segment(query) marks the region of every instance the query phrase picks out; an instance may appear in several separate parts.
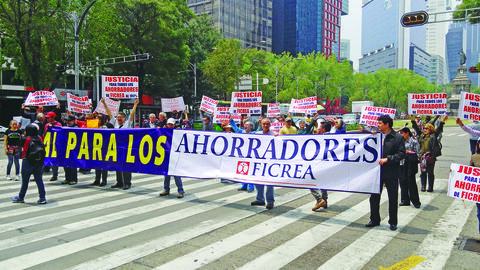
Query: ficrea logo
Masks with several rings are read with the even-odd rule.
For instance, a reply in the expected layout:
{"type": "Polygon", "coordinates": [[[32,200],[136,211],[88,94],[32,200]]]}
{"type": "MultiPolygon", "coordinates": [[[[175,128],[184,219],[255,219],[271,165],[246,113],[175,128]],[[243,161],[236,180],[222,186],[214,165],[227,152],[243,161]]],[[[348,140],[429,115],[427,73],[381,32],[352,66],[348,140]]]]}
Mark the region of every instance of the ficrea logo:
{"type": "Polygon", "coordinates": [[[237,164],[237,170],[236,174],[247,175],[248,175],[249,168],[250,162],[240,161],[237,164]]]}

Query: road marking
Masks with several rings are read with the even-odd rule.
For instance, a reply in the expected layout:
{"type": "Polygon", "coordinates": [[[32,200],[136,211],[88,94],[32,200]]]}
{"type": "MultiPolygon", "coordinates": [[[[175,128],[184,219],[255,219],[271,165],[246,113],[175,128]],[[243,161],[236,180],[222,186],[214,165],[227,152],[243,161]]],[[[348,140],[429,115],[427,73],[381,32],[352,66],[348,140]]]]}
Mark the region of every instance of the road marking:
{"type": "MultiPolygon", "coordinates": [[[[398,219],[401,225],[398,226],[396,231],[392,231],[387,227],[377,227],[371,229],[351,244],[322,265],[317,269],[361,269],[384,247],[402,230],[405,225],[402,224],[409,224],[421,211],[427,205],[436,197],[441,193],[426,193],[422,198],[422,205],[421,210],[408,207],[399,207],[398,212],[398,219]]],[[[437,190],[443,190],[447,185],[447,179],[436,179],[437,190]]],[[[383,223],[388,223],[388,215],[383,221],[383,223]]],[[[386,189],[382,197],[387,197],[386,189]]]]}
{"type": "MultiPolygon", "coordinates": [[[[230,216],[219,216],[214,219],[203,222],[192,227],[177,233],[154,239],[152,241],[135,246],[119,250],[98,258],[73,267],[70,269],[78,269],[80,270],[87,269],[91,270],[96,269],[110,269],[130,262],[137,259],[151,254],[155,252],[186,241],[225,226],[267,210],[262,207],[253,207],[248,210],[237,211],[229,213],[230,216]]],[[[304,189],[292,189],[292,191],[280,197],[276,198],[275,205],[281,205],[307,195],[304,189]]],[[[234,196],[228,198],[229,201],[234,196]]],[[[179,267],[183,269],[183,265],[179,267]]]]}
{"type": "Polygon", "coordinates": [[[425,258],[419,256],[413,255],[412,255],[407,258],[387,268],[380,266],[379,267],[380,270],[407,270],[411,269],[415,266],[419,264],[421,262],[425,260],[425,258]]]}
{"type": "MultiPolygon", "coordinates": [[[[286,226],[303,218],[312,215],[311,206],[312,208],[312,203],[308,203],[296,209],[270,219],[240,232],[225,239],[218,241],[174,260],[155,268],[156,270],[167,269],[174,269],[176,265],[180,265],[186,269],[196,269],[205,265],[227,254],[251,243],[286,226]]],[[[330,204],[334,204],[351,196],[353,193],[337,192],[331,194],[328,201],[330,204]]],[[[269,261],[267,265],[273,269],[277,267],[270,265],[274,261],[269,261]]],[[[292,247],[291,245],[289,250],[293,251],[292,247]]],[[[253,269],[257,268],[249,268],[253,269]]]]}
{"type": "MultiPolygon", "coordinates": [[[[0,262],[0,269],[27,268],[65,256],[106,243],[154,228],[165,224],[174,222],[195,215],[221,207],[225,206],[232,203],[250,198],[253,194],[245,193],[241,193],[229,197],[216,200],[201,204],[192,209],[192,207],[173,212],[160,216],[130,224],[103,232],[99,234],[92,235],[66,243],[42,249],[5,260],[0,262]]],[[[304,195],[305,191],[301,189],[301,193],[304,195]]]]}

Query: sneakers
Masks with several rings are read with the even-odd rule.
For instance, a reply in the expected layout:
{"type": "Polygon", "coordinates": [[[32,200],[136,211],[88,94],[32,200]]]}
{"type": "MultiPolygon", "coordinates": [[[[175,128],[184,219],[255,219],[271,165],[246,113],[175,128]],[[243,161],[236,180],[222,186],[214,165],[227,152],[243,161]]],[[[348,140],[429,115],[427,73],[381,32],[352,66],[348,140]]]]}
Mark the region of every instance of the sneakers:
{"type": "Polygon", "coordinates": [[[184,197],[184,193],[178,193],[177,196],[177,198],[183,198],[184,197]]]}
{"type": "Polygon", "coordinates": [[[22,198],[21,200],[19,196],[14,196],[16,197],[12,198],[12,203],[24,203],[24,201],[22,198]]]}
{"type": "Polygon", "coordinates": [[[19,181],[20,180],[20,176],[18,175],[15,176],[15,181],[19,181]]]}
{"type": "Polygon", "coordinates": [[[37,204],[47,204],[47,202],[45,198],[40,198],[37,202],[37,204]]]}
{"type": "Polygon", "coordinates": [[[170,194],[170,192],[165,190],[158,195],[162,196],[166,196],[170,194]]]}
{"type": "Polygon", "coordinates": [[[312,209],[312,211],[315,211],[319,209],[320,208],[328,209],[327,208],[328,206],[326,201],[324,199],[320,199],[322,200],[318,201],[312,209]]]}
{"type": "Polygon", "coordinates": [[[13,179],[10,175],[6,175],[6,180],[12,180],[13,179]]]}

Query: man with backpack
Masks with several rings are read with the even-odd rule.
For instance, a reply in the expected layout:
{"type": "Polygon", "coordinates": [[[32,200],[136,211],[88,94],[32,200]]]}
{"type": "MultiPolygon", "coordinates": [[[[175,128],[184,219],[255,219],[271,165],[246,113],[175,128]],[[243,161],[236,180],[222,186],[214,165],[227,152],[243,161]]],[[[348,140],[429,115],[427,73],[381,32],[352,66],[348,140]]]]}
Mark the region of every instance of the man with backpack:
{"type": "Polygon", "coordinates": [[[22,183],[19,195],[14,197],[12,200],[13,203],[24,203],[24,199],[27,191],[30,180],[30,176],[33,174],[35,182],[36,182],[39,194],[38,204],[46,204],[47,202],[45,196],[46,194],[44,184],[42,178],[43,163],[46,153],[44,144],[42,138],[38,134],[38,126],[34,124],[30,124],[25,129],[25,137],[19,145],[23,145],[22,154],[23,159],[21,172],[22,176],[22,183]]]}

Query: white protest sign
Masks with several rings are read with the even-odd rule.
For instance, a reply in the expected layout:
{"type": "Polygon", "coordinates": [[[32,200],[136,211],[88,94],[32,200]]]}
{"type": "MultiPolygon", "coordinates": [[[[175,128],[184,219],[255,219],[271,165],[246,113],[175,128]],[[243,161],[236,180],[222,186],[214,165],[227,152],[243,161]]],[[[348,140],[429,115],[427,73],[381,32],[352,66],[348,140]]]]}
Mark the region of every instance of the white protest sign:
{"type": "Polygon", "coordinates": [[[161,100],[162,109],[165,113],[166,112],[180,111],[180,112],[185,110],[185,106],[184,102],[183,97],[179,97],[175,98],[169,98],[171,99],[163,98],[161,100]]]}
{"type": "Polygon", "coordinates": [[[137,99],[138,97],[139,84],[138,83],[138,76],[108,76],[102,75],[102,96],[104,97],[120,99],[137,99]]]}
{"type": "Polygon", "coordinates": [[[480,203],[480,167],[474,167],[458,164],[452,163],[450,169],[450,174],[448,187],[447,196],[459,199],[480,203]]]}
{"type": "Polygon", "coordinates": [[[204,95],[202,98],[202,101],[200,106],[200,110],[206,112],[210,114],[213,114],[218,103],[219,102],[215,100],[208,97],[204,95]]]}
{"type": "Polygon", "coordinates": [[[388,115],[393,119],[395,119],[395,115],[396,109],[380,107],[368,106],[364,106],[362,109],[360,119],[360,124],[365,124],[371,126],[377,126],[378,124],[378,117],[382,115],[388,115]]]}
{"type": "Polygon", "coordinates": [[[54,106],[58,105],[58,100],[55,94],[55,92],[51,91],[35,91],[37,92],[29,93],[29,94],[25,102],[25,106],[54,106]]]}
{"type": "Polygon", "coordinates": [[[67,93],[67,110],[72,112],[88,114],[92,112],[91,111],[90,101],[88,97],[89,96],[79,97],[78,97],[69,93],[67,93]]]}
{"type": "Polygon", "coordinates": [[[214,112],[213,119],[213,123],[222,124],[220,123],[228,122],[229,124],[230,120],[230,115],[232,115],[232,118],[236,124],[240,124],[241,122],[241,115],[239,114],[231,114],[230,112],[230,108],[228,107],[216,107],[214,112]]]}
{"type": "Polygon", "coordinates": [[[292,97],[290,105],[289,112],[294,113],[312,114],[316,114],[317,110],[317,98],[315,95],[314,97],[310,97],[299,100],[293,99],[292,97]]]}
{"type": "Polygon", "coordinates": [[[274,103],[272,104],[268,104],[267,115],[267,117],[276,117],[280,115],[280,103],[274,103]]]}
{"type": "Polygon", "coordinates": [[[286,123],[285,122],[275,121],[277,122],[272,122],[271,125],[270,130],[272,130],[276,136],[277,135],[278,135],[281,129],[282,128],[284,127],[286,123]]]}
{"type": "Polygon", "coordinates": [[[231,112],[235,114],[261,114],[262,110],[261,106],[262,98],[262,92],[232,92],[231,105],[231,112]]]}
{"type": "Polygon", "coordinates": [[[480,120],[480,95],[472,93],[464,92],[462,90],[458,111],[458,118],[467,120],[478,121],[480,120]]]}
{"type": "Polygon", "coordinates": [[[447,112],[447,93],[428,93],[426,94],[408,94],[408,113],[412,115],[445,115],[447,112]]]}
{"type": "MultiPolygon", "coordinates": [[[[120,107],[120,101],[115,101],[111,99],[107,98],[103,98],[105,99],[106,106],[107,105],[111,112],[114,116],[117,115],[120,107]]],[[[107,114],[107,113],[104,106],[102,102],[98,102],[97,107],[95,110],[96,111],[99,113],[103,114],[107,114]]]]}

